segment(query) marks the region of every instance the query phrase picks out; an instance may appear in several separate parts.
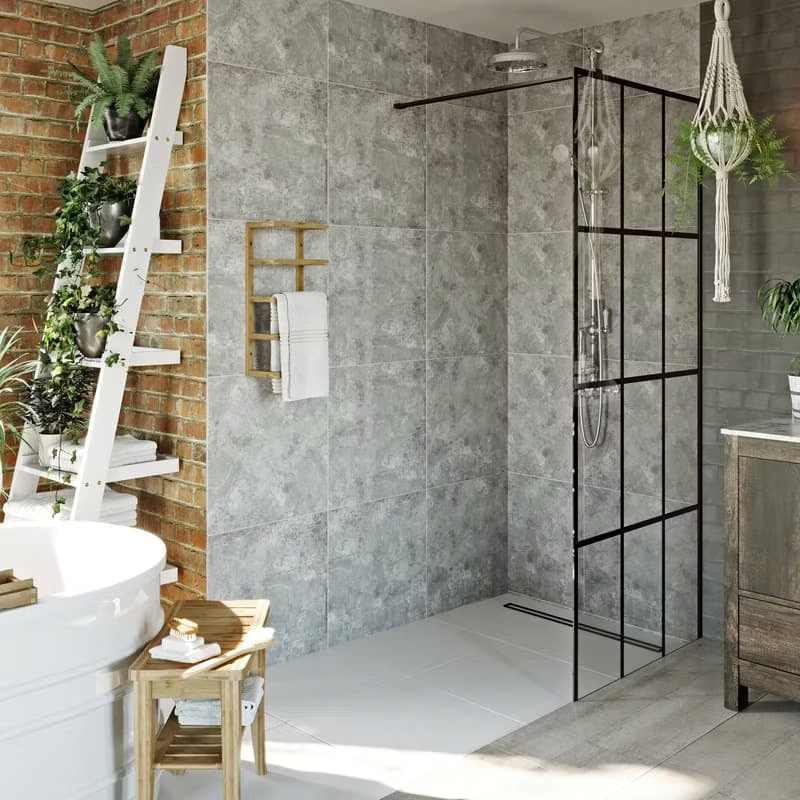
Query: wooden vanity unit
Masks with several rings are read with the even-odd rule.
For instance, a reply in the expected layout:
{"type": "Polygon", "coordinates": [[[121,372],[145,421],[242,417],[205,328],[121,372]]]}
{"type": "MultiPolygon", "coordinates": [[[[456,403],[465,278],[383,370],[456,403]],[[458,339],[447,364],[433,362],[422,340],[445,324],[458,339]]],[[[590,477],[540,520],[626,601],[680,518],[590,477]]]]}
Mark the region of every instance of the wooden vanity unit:
{"type": "Polygon", "coordinates": [[[800,424],[787,417],[721,430],[725,438],[725,640],[724,661],[725,707],[739,711],[748,704],[748,689],[767,691],[800,702],[800,424]]]}

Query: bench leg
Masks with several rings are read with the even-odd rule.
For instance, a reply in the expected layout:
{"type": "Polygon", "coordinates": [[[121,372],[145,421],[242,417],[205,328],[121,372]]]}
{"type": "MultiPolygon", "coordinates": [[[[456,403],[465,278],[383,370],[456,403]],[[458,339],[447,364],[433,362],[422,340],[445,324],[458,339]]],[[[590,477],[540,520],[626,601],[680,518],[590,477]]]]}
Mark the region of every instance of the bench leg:
{"type": "Polygon", "coordinates": [[[240,683],[235,681],[223,681],[221,703],[222,773],[223,771],[224,800],[240,800],[240,752],[241,712],[240,683]]]}
{"type": "MultiPolygon", "coordinates": [[[[265,749],[265,735],[266,685],[265,681],[265,691],[256,713],[254,721],[251,727],[256,773],[263,776],[267,773],[265,749]]],[[[255,672],[266,680],[266,657],[265,650],[261,649],[255,655],[255,672]]]]}
{"type": "Polygon", "coordinates": [[[151,683],[147,681],[138,681],[134,683],[135,701],[134,724],[137,792],[137,800],[153,800],[154,786],[153,780],[154,734],[155,717],[151,683]]]}

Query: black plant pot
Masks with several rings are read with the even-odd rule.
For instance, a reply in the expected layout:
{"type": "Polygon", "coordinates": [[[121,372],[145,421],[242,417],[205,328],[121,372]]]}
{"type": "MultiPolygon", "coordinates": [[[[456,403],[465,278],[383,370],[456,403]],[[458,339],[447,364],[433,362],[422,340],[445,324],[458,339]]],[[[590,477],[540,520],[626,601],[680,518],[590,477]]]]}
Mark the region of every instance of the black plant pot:
{"type": "Polygon", "coordinates": [[[73,328],[76,334],[76,341],[78,348],[83,355],[89,358],[98,358],[103,354],[108,333],[109,322],[106,318],[96,315],[85,313],[80,313],[75,315],[73,322],[73,328]]]}
{"type": "Polygon", "coordinates": [[[94,210],[88,210],[89,224],[94,228],[99,228],[100,232],[99,247],[114,247],[125,234],[129,226],[129,222],[123,222],[122,217],[129,217],[132,211],[132,203],[128,202],[105,203],[94,210]]]}
{"type": "Polygon", "coordinates": [[[120,116],[112,106],[104,111],[103,126],[107,136],[110,141],[120,141],[140,137],[142,134],[148,118],[142,119],[135,110],[131,110],[126,116],[120,116]]]}

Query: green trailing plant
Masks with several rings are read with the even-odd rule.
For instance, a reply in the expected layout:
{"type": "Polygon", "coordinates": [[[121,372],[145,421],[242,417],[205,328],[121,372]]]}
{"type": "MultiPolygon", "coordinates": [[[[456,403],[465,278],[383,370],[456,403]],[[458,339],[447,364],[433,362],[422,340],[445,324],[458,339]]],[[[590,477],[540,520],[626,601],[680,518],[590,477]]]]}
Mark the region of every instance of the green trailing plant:
{"type": "MultiPolygon", "coordinates": [[[[13,353],[19,349],[22,328],[7,328],[0,330],[0,478],[3,471],[7,451],[22,439],[22,426],[28,412],[26,400],[29,385],[27,376],[35,370],[36,362],[13,353]]],[[[0,495],[4,495],[4,491],[0,483],[0,495]]]]}
{"type": "MultiPolygon", "coordinates": [[[[758,290],[757,300],[764,320],[773,331],[784,334],[794,334],[800,331],[800,278],[791,281],[785,280],[771,280],[764,283],[758,290]]],[[[800,375],[800,355],[796,355],[791,361],[789,367],[789,375],[800,375]]]]}
{"type": "MultiPolygon", "coordinates": [[[[676,131],[672,150],[667,156],[669,166],[667,181],[663,190],[675,198],[674,223],[677,228],[684,227],[692,217],[696,209],[697,187],[703,185],[708,177],[714,174],[713,164],[697,156],[692,148],[692,143],[701,132],[696,126],[684,120],[675,119],[676,131]]],[[[740,182],[748,185],[764,181],[770,188],[774,188],[779,178],[794,178],[787,166],[783,151],[787,138],[778,137],[773,128],[774,114],[759,119],[752,117],[749,122],[752,127],[751,153],[733,172],[740,182]]],[[[717,132],[726,135],[743,135],[743,124],[735,121],[729,121],[716,129],[711,129],[708,133],[717,132]]]]}
{"type": "Polygon", "coordinates": [[[56,226],[54,234],[26,238],[23,242],[22,255],[27,265],[37,267],[35,274],[41,277],[57,275],[67,278],[76,275],[85,255],[84,274],[93,275],[99,256],[100,230],[91,223],[91,216],[104,204],[121,202],[133,203],[136,194],[137,184],[133,178],[117,176],[104,172],[102,163],[99,168],[85,167],[80,176],[71,172],[59,187],[60,206],[55,211],[56,226]]]}
{"type": "Polygon", "coordinates": [[[90,122],[93,126],[101,127],[106,110],[113,109],[122,118],[134,110],[141,119],[147,119],[153,104],[157,82],[160,57],[157,51],[151,52],[138,59],[134,58],[127,35],[121,34],[117,41],[117,61],[113,63],[100,36],[96,33],[88,49],[89,62],[96,73],[95,79],[69,61],[70,71],[52,70],[54,75],[71,80],[76,84],[72,91],[73,99],[78,102],[74,115],[79,118],[86,109],[93,106],[90,122]]]}

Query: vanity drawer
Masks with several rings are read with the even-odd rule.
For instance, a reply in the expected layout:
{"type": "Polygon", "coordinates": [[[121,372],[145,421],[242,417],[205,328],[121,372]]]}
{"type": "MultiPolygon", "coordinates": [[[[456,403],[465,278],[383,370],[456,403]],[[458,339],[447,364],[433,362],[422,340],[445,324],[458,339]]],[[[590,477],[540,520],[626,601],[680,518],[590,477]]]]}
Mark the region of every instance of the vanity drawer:
{"type": "Polygon", "coordinates": [[[748,597],[739,597],[739,658],[796,674],[800,674],[800,610],[748,597]]]}

